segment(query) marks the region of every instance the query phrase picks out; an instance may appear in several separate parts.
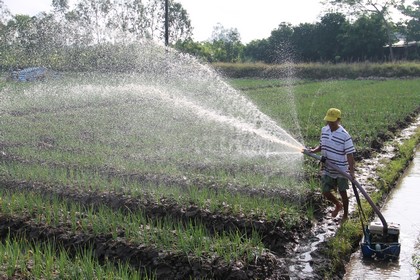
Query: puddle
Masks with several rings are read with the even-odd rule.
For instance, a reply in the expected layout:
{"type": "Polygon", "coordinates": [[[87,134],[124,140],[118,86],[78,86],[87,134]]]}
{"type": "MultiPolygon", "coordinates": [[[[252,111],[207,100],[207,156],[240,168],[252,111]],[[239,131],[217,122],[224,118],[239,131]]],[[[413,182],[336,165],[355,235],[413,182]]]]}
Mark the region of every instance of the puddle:
{"type": "Polygon", "coordinates": [[[353,254],[350,261],[346,267],[346,273],[343,279],[418,279],[415,268],[411,265],[413,254],[420,254],[420,248],[418,248],[418,244],[420,236],[420,216],[417,214],[420,213],[420,204],[419,200],[420,196],[420,150],[417,150],[413,161],[396,187],[390,195],[381,211],[387,222],[395,222],[400,224],[400,234],[401,250],[399,260],[391,262],[385,261],[363,260],[360,250],[353,254]]]}
{"type": "Polygon", "coordinates": [[[318,245],[334,235],[337,229],[339,223],[338,219],[333,220],[328,218],[328,216],[313,227],[314,229],[311,236],[308,241],[301,245],[296,248],[295,253],[295,258],[289,260],[289,275],[290,279],[315,279],[313,273],[312,265],[313,263],[313,258],[311,254],[318,249],[318,245]]]}

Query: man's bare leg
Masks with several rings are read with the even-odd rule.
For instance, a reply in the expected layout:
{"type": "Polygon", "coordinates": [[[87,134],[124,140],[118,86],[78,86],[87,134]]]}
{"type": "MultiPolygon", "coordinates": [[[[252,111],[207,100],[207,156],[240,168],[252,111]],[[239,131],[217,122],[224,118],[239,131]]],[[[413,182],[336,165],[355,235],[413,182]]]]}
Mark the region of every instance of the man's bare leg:
{"type": "Polygon", "coordinates": [[[342,219],[343,222],[348,219],[348,211],[349,203],[349,199],[347,195],[347,191],[340,191],[340,193],[342,200],[343,204],[344,212],[342,219]]]}
{"type": "MultiPolygon", "coordinates": [[[[330,201],[335,205],[335,209],[332,213],[332,217],[336,217],[338,213],[343,207],[343,206],[338,200],[335,196],[335,195],[330,192],[324,192],[323,195],[330,201]]],[[[347,210],[348,208],[348,199],[347,201],[347,210]]]]}

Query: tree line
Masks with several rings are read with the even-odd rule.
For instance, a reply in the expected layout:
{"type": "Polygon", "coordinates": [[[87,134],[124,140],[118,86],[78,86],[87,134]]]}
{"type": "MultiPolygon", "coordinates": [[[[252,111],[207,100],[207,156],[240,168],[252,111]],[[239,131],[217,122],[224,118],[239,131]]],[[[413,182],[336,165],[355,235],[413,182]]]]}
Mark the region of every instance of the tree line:
{"type": "MultiPolygon", "coordinates": [[[[39,64],[57,68],[67,67],[67,69],[93,66],[99,62],[108,59],[112,59],[111,54],[117,54],[129,50],[133,44],[146,41],[161,41],[164,36],[165,1],[159,0],[79,0],[74,7],[70,9],[68,0],[52,0],[52,12],[40,12],[37,16],[21,15],[12,15],[4,4],[3,0],[0,0],[0,44],[1,68],[19,67],[39,64]]],[[[190,21],[187,11],[178,3],[170,1],[170,9],[168,20],[171,27],[171,41],[185,40],[193,35],[190,21]]]]}
{"type": "Polygon", "coordinates": [[[397,59],[416,60],[420,58],[420,1],[414,1],[409,5],[404,5],[405,0],[386,0],[382,1],[360,0],[327,0],[327,4],[335,8],[336,12],[327,12],[321,18],[320,22],[314,23],[303,23],[296,26],[283,22],[265,39],[252,41],[244,46],[240,41],[240,35],[236,29],[225,29],[219,25],[209,42],[195,42],[190,39],[177,42],[176,47],[181,50],[204,58],[208,61],[215,62],[250,62],[281,63],[286,61],[301,62],[327,62],[392,61],[397,59]],[[406,17],[405,21],[393,23],[391,15],[392,10],[399,11],[406,17]],[[406,43],[400,47],[392,47],[394,43],[402,40],[406,43]],[[414,44],[407,44],[414,41],[414,44]]]}
{"type": "MultiPolygon", "coordinates": [[[[409,5],[404,5],[404,0],[383,0],[381,6],[370,0],[329,0],[329,5],[337,7],[333,11],[325,13],[317,23],[303,23],[296,26],[283,22],[273,30],[268,38],[243,44],[236,28],[227,29],[220,25],[215,26],[210,39],[203,42],[197,42],[192,39],[192,27],[188,12],[181,5],[173,0],[169,0],[168,20],[170,45],[177,50],[191,54],[209,62],[250,62],[281,63],[287,61],[301,62],[382,61],[398,59],[418,59],[420,55],[417,44],[410,52],[394,54],[393,47],[385,48],[398,40],[396,34],[400,34],[407,42],[420,40],[420,1],[415,1],[409,5]],[[389,13],[392,6],[400,11],[408,18],[403,22],[394,23],[390,20],[389,13]]],[[[79,0],[74,7],[70,9],[68,0],[52,0],[52,12],[43,12],[35,16],[21,15],[11,15],[4,3],[0,0],[0,68],[5,69],[27,66],[40,65],[58,68],[78,68],[84,65],[88,68],[97,65],[99,61],[110,59],[110,54],[127,52],[126,46],[149,40],[163,42],[165,35],[165,0],[79,0]]]]}

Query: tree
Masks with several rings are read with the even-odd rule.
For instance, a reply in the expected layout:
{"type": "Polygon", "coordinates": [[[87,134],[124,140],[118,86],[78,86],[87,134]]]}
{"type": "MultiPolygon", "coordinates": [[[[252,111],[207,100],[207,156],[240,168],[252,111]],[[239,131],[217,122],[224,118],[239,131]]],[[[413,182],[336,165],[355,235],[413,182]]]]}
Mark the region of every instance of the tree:
{"type": "Polygon", "coordinates": [[[192,31],[191,22],[189,18],[188,12],[183,8],[181,4],[174,2],[170,2],[169,9],[169,33],[170,39],[173,43],[179,40],[185,40],[190,39],[192,35],[192,31]]]}
{"type": "MultiPolygon", "coordinates": [[[[165,2],[160,0],[79,0],[74,9],[68,10],[67,0],[53,0],[54,10],[57,18],[64,18],[60,15],[64,14],[65,25],[63,27],[69,35],[69,40],[70,44],[87,45],[97,43],[127,43],[144,39],[162,40],[165,35],[165,2]]],[[[189,17],[187,11],[183,9],[182,5],[173,1],[169,1],[169,12],[170,38],[173,43],[179,40],[184,40],[192,36],[192,29],[189,17]]]]}
{"type": "Polygon", "coordinates": [[[269,43],[267,39],[262,39],[260,40],[254,40],[247,44],[244,48],[244,55],[245,59],[254,62],[264,62],[269,63],[270,61],[269,48],[269,43]]]}
{"type": "Polygon", "coordinates": [[[187,53],[196,57],[204,60],[208,62],[213,62],[212,53],[212,44],[209,42],[194,42],[190,37],[189,39],[183,40],[179,40],[175,43],[174,48],[181,52],[187,53]]]}
{"type": "Polygon", "coordinates": [[[406,21],[406,30],[405,35],[407,36],[406,40],[409,41],[420,41],[420,2],[419,0],[412,2],[412,5],[405,6],[403,5],[400,6],[399,9],[404,15],[410,18],[410,19],[406,21]]]}
{"type": "Polygon", "coordinates": [[[60,56],[64,50],[64,48],[66,45],[66,40],[67,34],[62,32],[62,26],[61,22],[54,17],[54,14],[48,14],[44,12],[33,18],[33,22],[35,30],[36,36],[36,43],[34,47],[34,55],[43,60],[38,62],[46,66],[52,66],[60,60],[60,56]]]}
{"type": "Polygon", "coordinates": [[[240,42],[241,40],[239,31],[235,28],[225,28],[221,23],[217,23],[213,28],[213,30],[211,36],[210,41],[216,41],[235,42],[240,42]]]}
{"type": "Polygon", "coordinates": [[[150,32],[148,32],[148,25],[146,12],[146,8],[141,0],[120,0],[118,1],[114,0],[111,4],[110,12],[107,16],[106,28],[109,30],[108,33],[112,33],[112,41],[126,43],[140,40],[145,38],[149,38],[150,32]]]}
{"type": "Polygon", "coordinates": [[[52,0],[52,5],[55,11],[62,13],[63,13],[68,10],[69,6],[68,0],[52,0]]]}
{"type": "Polygon", "coordinates": [[[390,56],[391,61],[394,61],[394,57],[392,47],[392,45],[395,39],[393,35],[393,28],[392,23],[390,17],[390,10],[393,8],[397,8],[401,6],[404,0],[385,0],[381,1],[375,0],[326,0],[326,2],[336,6],[347,11],[351,15],[357,15],[355,16],[376,14],[382,21],[386,29],[387,35],[387,40],[390,56]]]}
{"type": "Polygon", "coordinates": [[[369,16],[363,16],[359,18],[352,24],[347,25],[343,33],[337,38],[341,42],[342,48],[339,55],[348,60],[361,59],[365,60],[370,59],[377,60],[382,58],[384,47],[387,41],[387,36],[386,31],[382,23],[382,19],[377,15],[373,15],[369,16]]]}
{"type": "Polygon", "coordinates": [[[9,37],[7,25],[6,26],[9,17],[10,19],[10,13],[6,6],[4,4],[3,0],[0,0],[0,71],[5,65],[7,60],[6,55],[8,54],[9,46],[8,37],[9,37]]]}
{"type": "Polygon", "coordinates": [[[212,57],[213,61],[230,62],[236,62],[240,61],[243,53],[243,46],[240,40],[240,34],[236,28],[230,28],[228,29],[224,27],[219,23],[213,27],[213,30],[210,42],[212,45],[212,57]]]}
{"type": "MultiPolygon", "coordinates": [[[[169,31],[170,41],[175,42],[178,40],[185,39],[191,37],[192,31],[191,23],[187,12],[182,6],[182,5],[171,0],[169,0],[169,31]]],[[[150,38],[162,40],[164,38],[165,32],[165,25],[164,27],[165,19],[165,1],[159,0],[150,0],[146,7],[146,11],[147,23],[146,27],[149,33],[150,38]]]]}
{"type": "Polygon", "coordinates": [[[4,3],[3,0],[0,0],[0,23],[2,23],[4,24],[11,15],[10,16],[10,12],[4,3]]]}
{"type": "Polygon", "coordinates": [[[277,63],[288,62],[294,59],[294,48],[292,44],[292,36],[294,32],[291,23],[284,23],[279,24],[278,28],[272,31],[270,37],[268,38],[269,44],[269,59],[271,63],[277,63]]]}
{"type": "Polygon", "coordinates": [[[295,58],[300,61],[306,61],[306,62],[318,60],[320,56],[319,41],[319,37],[317,25],[308,23],[302,23],[295,27],[293,27],[292,44],[294,48],[295,58]]]}
{"type": "Polygon", "coordinates": [[[75,18],[78,22],[80,30],[86,35],[91,34],[94,42],[98,43],[107,41],[109,34],[106,29],[106,24],[108,20],[107,16],[111,9],[111,3],[107,0],[81,0],[77,5],[75,12],[75,18]]]}
{"type": "Polygon", "coordinates": [[[336,61],[340,55],[340,50],[342,50],[343,46],[342,42],[339,37],[343,32],[348,23],[344,15],[340,13],[328,13],[321,18],[321,22],[317,26],[316,32],[317,36],[318,44],[316,47],[319,51],[320,58],[326,60],[332,61],[336,61]]]}
{"type": "Polygon", "coordinates": [[[11,60],[7,63],[13,63],[20,66],[30,64],[30,60],[33,54],[37,43],[37,39],[35,26],[34,21],[35,17],[31,17],[26,15],[15,15],[12,19],[8,21],[5,27],[5,31],[6,45],[5,47],[8,51],[8,59],[11,60]]]}

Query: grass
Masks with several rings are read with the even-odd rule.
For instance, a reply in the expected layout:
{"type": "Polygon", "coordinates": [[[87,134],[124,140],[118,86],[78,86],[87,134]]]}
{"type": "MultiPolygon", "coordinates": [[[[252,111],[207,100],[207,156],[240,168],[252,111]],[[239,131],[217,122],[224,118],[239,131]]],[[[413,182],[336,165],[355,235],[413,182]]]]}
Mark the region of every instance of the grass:
{"type": "Polygon", "coordinates": [[[411,138],[402,144],[397,146],[398,156],[394,157],[385,167],[381,168],[377,171],[380,179],[376,184],[378,188],[382,190],[385,194],[389,192],[391,188],[395,183],[407,167],[413,156],[413,152],[418,144],[420,143],[420,130],[418,130],[416,134],[411,138]]]}
{"type": "Polygon", "coordinates": [[[231,79],[229,80],[229,84],[230,84],[236,88],[243,89],[241,90],[246,90],[254,88],[272,88],[286,86],[290,85],[291,84],[286,81],[277,79],[257,79],[244,78],[240,79],[231,79]]]}
{"type": "Polygon", "coordinates": [[[412,263],[413,265],[416,269],[418,275],[420,275],[420,255],[416,255],[412,256],[412,263]]]}
{"type": "MultiPolygon", "coordinates": [[[[253,165],[272,167],[266,160],[236,158],[234,149],[242,149],[241,144],[229,143],[227,134],[220,135],[219,125],[198,123],[194,116],[171,115],[173,109],[157,111],[142,104],[142,98],[126,92],[130,89],[113,88],[120,93],[114,97],[110,92],[112,89],[105,88],[106,93],[102,100],[98,100],[102,88],[98,88],[90,95],[82,95],[77,98],[64,96],[56,89],[49,93],[55,97],[52,102],[42,86],[20,87],[16,93],[15,89],[6,90],[7,100],[4,104],[4,110],[11,113],[11,117],[6,115],[2,128],[5,142],[11,144],[9,152],[35,160],[74,164],[86,167],[111,166],[116,169],[128,172],[151,172],[183,176],[187,173],[196,176],[208,175],[223,181],[229,171],[225,166],[233,167],[232,162],[236,162],[240,165],[253,161],[253,165]],[[192,168],[197,161],[204,167],[197,172],[192,168]],[[24,93],[28,91],[40,92],[39,96],[24,93]],[[227,153],[233,154],[228,158],[222,155],[227,153]],[[221,142],[222,137],[227,139],[221,142]]],[[[248,183],[254,177],[239,169],[234,171],[238,180],[244,179],[242,183],[248,183]]],[[[266,173],[258,179],[266,179],[274,181],[272,185],[281,185],[280,176],[266,173]]],[[[78,90],[71,88],[66,90],[78,90]]],[[[265,181],[259,181],[261,185],[265,181]]]]}
{"type": "Polygon", "coordinates": [[[0,193],[2,199],[0,205],[1,212],[6,215],[14,216],[29,216],[35,223],[55,227],[66,225],[74,231],[92,233],[97,236],[111,233],[116,240],[122,230],[124,234],[124,239],[135,243],[154,247],[166,251],[170,251],[176,254],[198,256],[202,254],[211,255],[216,253],[228,262],[238,260],[250,255],[254,252],[263,252],[261,238],[255,233],[249,238],[245,236],[238,237],[238,232],[228,232],[220,234],[211,234],[199,223],[189,223],[185,225],[169,218],[150,220],[142,212],[130,213],[125,213],[109,209],[106,205],[94,209],[90,207],[86,208],[81,204],[63,201],[53,196],[49,199],[32,192],[18,193],[19,192],[9,193],[3,190],[0,193]]]}
{"type": "Polygon", "coordinates": [[[9,236],[0,243],[0,278],[9,279],[93,279],[156,279],[155,275],[149,276],[143,272],[134,270],[127,265],[122,264],[118,265],[103,265],[98,262],[94,256],[93,252],[88,250],[77,252],[75,257],[69,255],[66,251],[49,244],[34,244],[23,238],[12,238],[9,236]]]}
{"type": "MultiPolygon", "coordinates": [[[[158,92],[145,95],[133,94],[134,88],[117,85],[103,77],[90,88],[89,81],[81,77],[69,77],[64,86],[55,81],[50,84],[36,84],[0,83],[0,149],[3,154],[0,169],[0,179],[40,183],[57,188],[67,187],[82,192],[96,191],[120,194],[139,199],[146,197],[155,203],[167,198],[186,207],[191,205],[210,213],[272,222],[281,221],[281,225],[288,230],[302,223],[302,219],[314,217],[314,206],[306,201],[287,200],[282,197],[257,195],[241,192],[247,190],[257,193],[269,190],[287,190],[305,198],[305,192],[315,192],[319,186],[315,177],[305,182],[303,173],[314,166],[295,167],[288,161],[284,164],[279,159],[262,156],[238,157],[249,146],[256,151],[273,148],[260,142],[256,144],[233,129],[221,135],[218,131],[224,127],[215,121],[203,125],[200,119],[172,106],[162,108],[146,101],[158,92]],[[159,179],[140,182],[129,178],[135,175],[159,179]]],[[[382,134],[389,134],[418,108],[420,79],[308,81],[242,79],[230,81],[236,88],[247,88],[242,92],[263,112],[307,146],[313,146],[318,143],[324,115],[329,107],[339,107],[343,113],[343,124],[352,136],[359,152],[365,150],[382,134]]],[[[92,231],[96,234],[110,233],[117,239],[120,230],[124,228],[125,238],[131,242],[143,243],[197,258],[213,254],[221,257],[227,262],[238,260],[250,262],[266,250],[258,233],[247,234],[237,231],[213,234],[198,222],[182,223],[168,219],[148,219],[140,212],[126,214],[104,206],[97,209],[56,198],[47,199],[35,192],[8,192],[2,189],[1,213],[22,216],[28,214],[36,222],[56,226],[63,223],[68,224],[72,231],[92,231]]],[[[360,236],[359,226],[348,222],[332,241],[330,255],[338,267],[343,255],[350,250],[355,239],[360,236]]],[[[395,180],[410,155],[410,148],[400,147],[401,162],[395,162],[382,177],[389,181],[395,180]]],[[[57,259],[45,261],[43,265],[47,271],[31,270],[31,275],[42,278],[62,260],[59,253],[57,259]]],[[[87,274],[97,270],[92,263],[87,268],[72,260],[67,266],[87,274]]],[[[21,257],[17,255],[7,261],[11,273],[21,257]]],[[[245,107],[234,109],[243,114],[245,107]]],[[[36,248],[41,251],[63,250],[36,248]]],[[[124,268],[122,273],[135,273],[124,268]]],[[[376,201],[382,199],[379,195],[372,198],[376,201]]],[[[63,255],[63,264],[70,261],[63,255]]]]}
{"type": "Polygon", "coordinates": [[[17,179],[47,184],[56,188],[73,188],[77,191],[89,192],[93,190],[95,191],[104,192],[112,191],[118,194],[122,194],[129,195],[138,199],[146,198],[158,204],[161,197],[167,197],[181,205],[196,205],[203,209],[207,209],[213,212],[218,212],[225,213],[229,215],[239,215],[247,217],[251,217],[256,216],[270,220],[276,220],[288,213],[284,219],[291,226],[299,219],[302,213],[294,204],[281,197],[272,197],[250,196],[248,194],[235,192],[221,187],[217,191],[203,187],[192,186],[179,188],[175,186],[169,188],[163,184],[156,185],[152,183],[148,184],[140,183],[117,178],[109,178],[87,171],[56,167],[52,168],[48,166],[35,164],[28,166],[23,165],[20,163],[8,163],[5,167],[8,169],[2,173],[5,178],[16,180],[17,179]]]}
{"type": "Polygon", "coordinates": [[[405,118],[418,108],[420,97],[416,90],[420,85],[420,79],[404,80],[391,79],[393,80],[372,80],[310,81],[293,87],[293,99],[289,98],[288,88],[269,88],[261,89],[257,88],[245,91],[245,94],[271,117],[292,131],[298,138],[301,133],[306,145],[311,146],[316,145],[319,140],[320,127],[324,125],[323,117],[328,108],[335,107],[342,110],[342,124],[351,134],[358,150],[362,150],[370,146],[372,141],[377,138],[380,133],[387,133],[391,125],[395,126],[399,123],[406,123],[405,118]],[[299,127],[295,131],[296,123],[289,108],[296,108],[299,127]]]}
{"type": "Polygon", "coordinates": [[[371,63],[367,62],[355,63],[339,63],[335,64],[325,63],[304,63],[291,65],[286,63],[277,65],[258,63],[216,63],[212,65],[226,75],[233,78],[243,78],[256,77],[266,79],[285,79],[290,77],[291,75],[300,79],[325,79],[323,80],[334,79],[339,80],[344,78],[349,79],[376,77],[397,77],[401,78],[410,77],[420,77],[420,64],[415,61],[412,62],[406,61],[405,62],[389,63],[371,63]]]}

